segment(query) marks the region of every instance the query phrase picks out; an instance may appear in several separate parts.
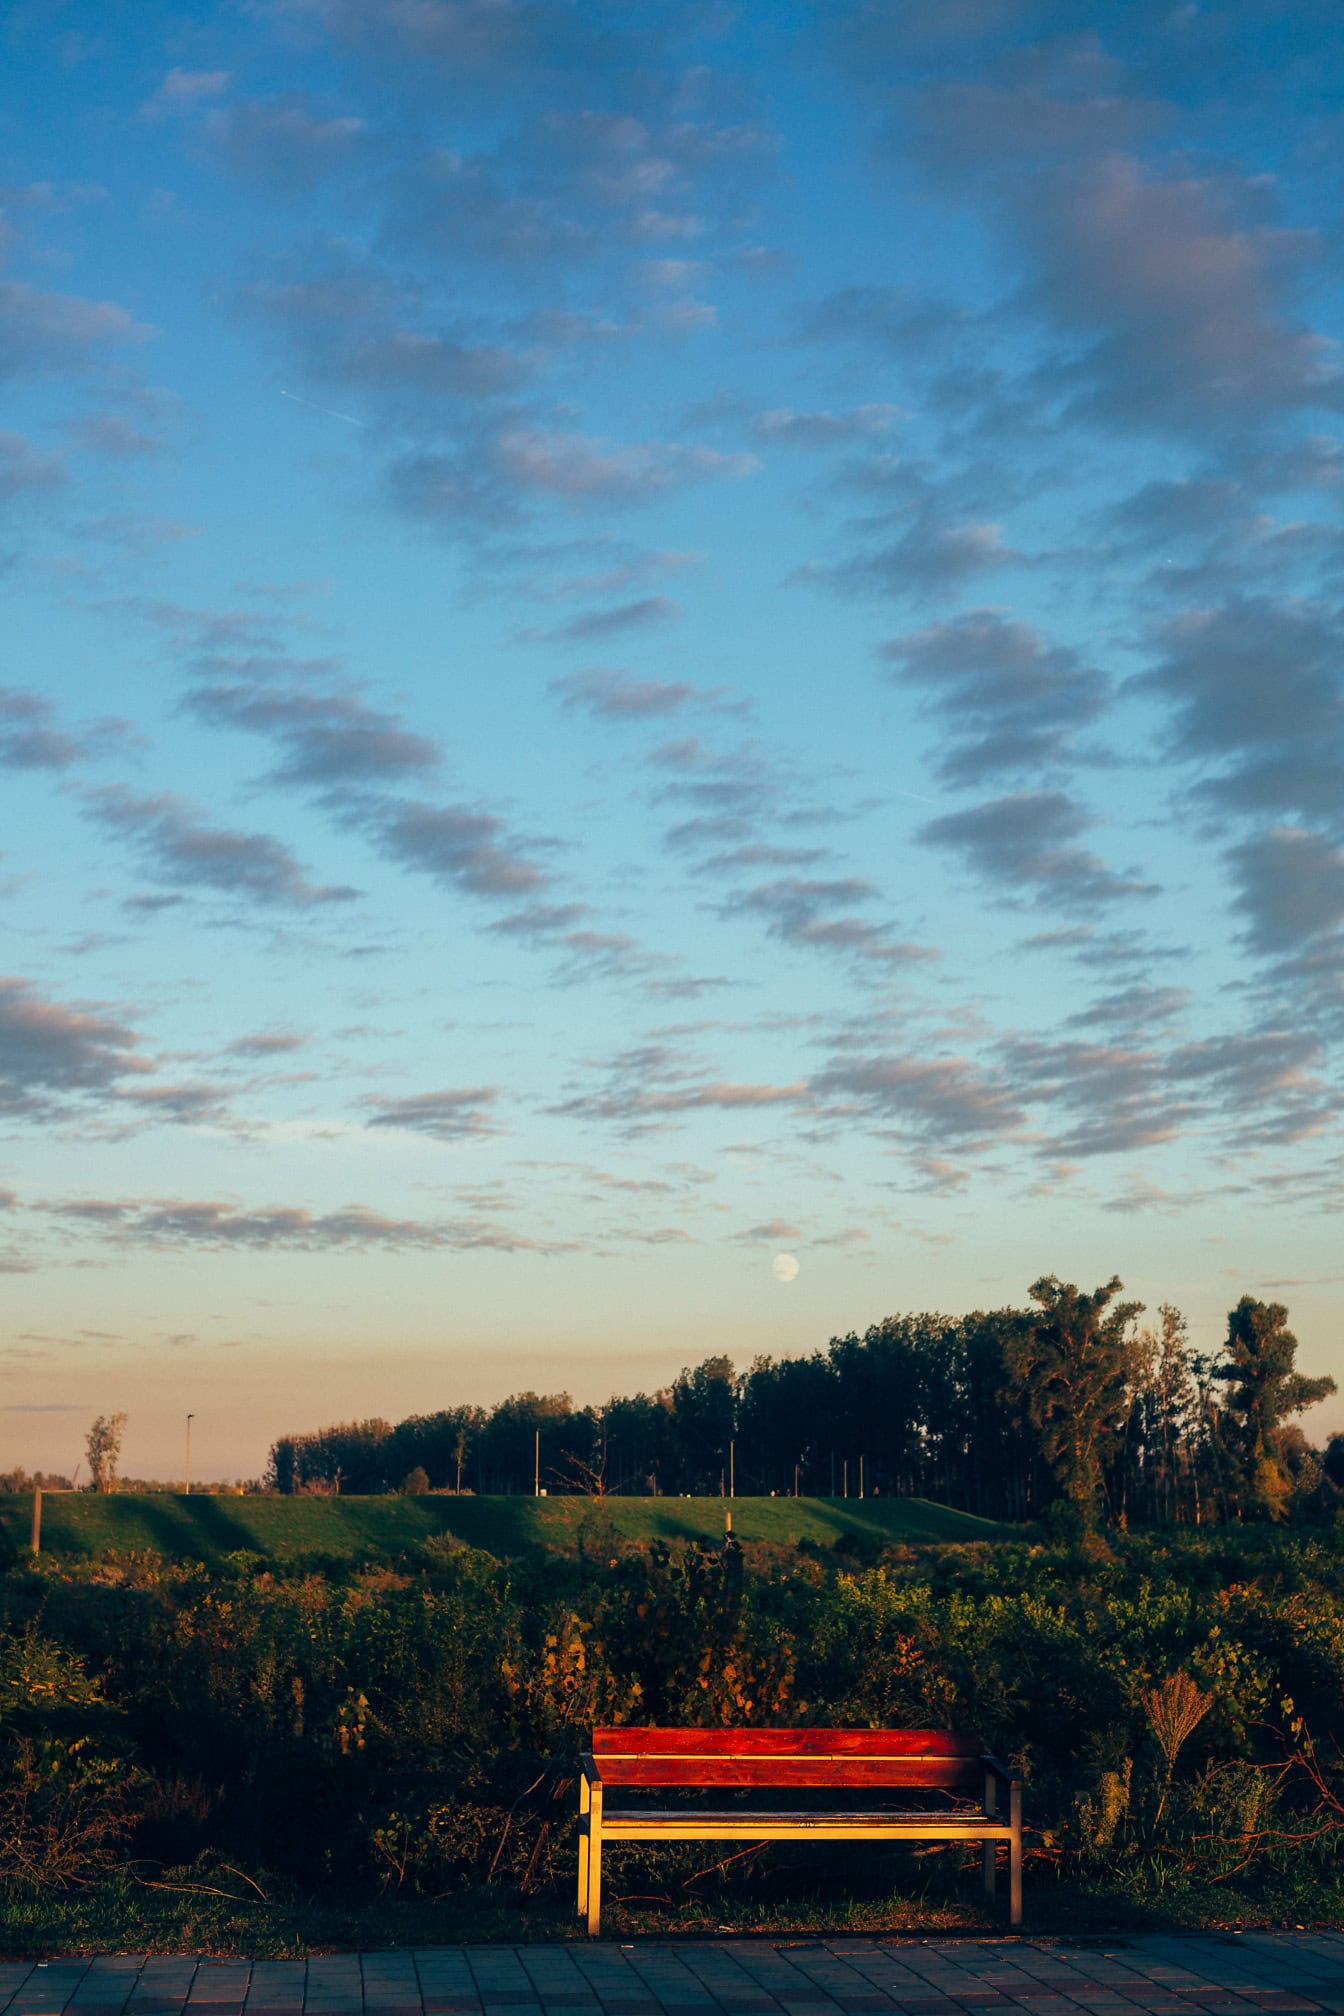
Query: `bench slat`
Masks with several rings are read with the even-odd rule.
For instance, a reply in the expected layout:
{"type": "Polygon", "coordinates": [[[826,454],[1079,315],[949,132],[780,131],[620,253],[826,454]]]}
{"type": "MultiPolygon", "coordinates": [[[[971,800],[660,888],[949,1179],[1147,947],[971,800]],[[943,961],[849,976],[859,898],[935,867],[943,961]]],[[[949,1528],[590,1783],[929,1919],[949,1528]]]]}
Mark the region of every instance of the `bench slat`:
{"type": "Polygon", "coordinates": [[[885,1758],[894,1756],[979,1757],[982,1748],[977,1738],[967,1733],[934,1730],[812,1729],[731,1730],[646,1727],[604,1727],[593,1731],[592,1751],[600,1760],[609,1756],[710,1757],[864,1756],[885,1758]]]}
{"type": "Polygon", "coordinates": [[[982,1788],[985,1774],[979,1758],[954,1756],[857,1757],[851,1756],[648,1756],[626,1757],[602,1755],[596,1759],[604,1784],[615,1787],[728,1786],[753,1787],[949,1787],[982,1788]]]}
{"type": "Polygon", "coordinates": [[[766,1839],[774,1829],[803,1830],[823,1828],[906,1829],[922,1833],[934,1828],[952,1835],[967,1833],[973,1838],[1009,1838],[1012,1830],[1007,1821],[987,1819],[982,1810],[969,1812],[865,1809],[857,1812],[833,1811],[791,1811],[769,1812],[739,1809],[706,1810],[693,1813],[685,1809],[657,1808],[638,1813],[623,1809],[604,1811],[603,1833],[663,1829],[704,1836],[708,1830],[721,1828],[766,1839]]]}

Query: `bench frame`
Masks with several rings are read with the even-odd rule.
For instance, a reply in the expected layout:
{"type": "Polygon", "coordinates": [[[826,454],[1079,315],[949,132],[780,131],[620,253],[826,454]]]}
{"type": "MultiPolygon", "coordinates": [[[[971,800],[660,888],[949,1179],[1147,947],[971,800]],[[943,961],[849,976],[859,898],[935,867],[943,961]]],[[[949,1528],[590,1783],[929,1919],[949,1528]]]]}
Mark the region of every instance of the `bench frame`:
{"type": "Polygon", "coordinates": [[[636,1840],[980,1840],[985,1895],[995,1897],[999,1844],[1008,1846],[1010,1923],[1021,1923],[1021,1779],[964,1733],[921,1730],[676,1730],[656,1728],[595,1729],[592,1749],[582,1754],[579,1781],[578,1915],[594,1938],[600,1931],[603,1848],[609,1842],[636,1840]],[[606,1806],[606,1791],[621,1787],[709,1789],[725,1787],[904,1790],[927,1786],[979,1798],[976,1806],[919,1811],[772,1812],[747,1806],[712,1812],[687,1807],[617,1808],[606,1806]]]}

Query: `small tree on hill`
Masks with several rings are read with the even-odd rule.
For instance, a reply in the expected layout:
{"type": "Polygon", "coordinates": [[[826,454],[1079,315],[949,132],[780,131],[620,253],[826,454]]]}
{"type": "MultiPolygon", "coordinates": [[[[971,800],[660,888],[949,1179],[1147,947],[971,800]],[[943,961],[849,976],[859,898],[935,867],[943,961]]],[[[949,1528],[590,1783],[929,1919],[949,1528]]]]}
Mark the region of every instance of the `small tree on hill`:
{"type": "Polygon", "coordinates": [[[122,1440],[127,1421],[126,1412],[118,1412],[109,1417],[99,1416],[93,1421],[86,1438],[86,1454],[93,1490],[100,1492],[111,1492],[115,1486],[121,1451],[122,1440]]]}

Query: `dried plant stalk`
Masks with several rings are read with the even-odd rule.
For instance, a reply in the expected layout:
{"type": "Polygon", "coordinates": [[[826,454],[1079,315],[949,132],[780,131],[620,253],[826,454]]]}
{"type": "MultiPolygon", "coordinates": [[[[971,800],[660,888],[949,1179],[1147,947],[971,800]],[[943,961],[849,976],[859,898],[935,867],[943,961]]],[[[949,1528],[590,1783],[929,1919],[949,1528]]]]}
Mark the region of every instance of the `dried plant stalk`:
{"type": "Polygon", "coordinates": [[[1140,1698],[1150,1724],[1165,1758],[1170,1776],[1180,1749],[1213,1704],[1213,1696],[1202,1691],[1184,1671],[1178,1671],[1167,1676],[1158,1686],[1142,1692],[1140,1698]]]}

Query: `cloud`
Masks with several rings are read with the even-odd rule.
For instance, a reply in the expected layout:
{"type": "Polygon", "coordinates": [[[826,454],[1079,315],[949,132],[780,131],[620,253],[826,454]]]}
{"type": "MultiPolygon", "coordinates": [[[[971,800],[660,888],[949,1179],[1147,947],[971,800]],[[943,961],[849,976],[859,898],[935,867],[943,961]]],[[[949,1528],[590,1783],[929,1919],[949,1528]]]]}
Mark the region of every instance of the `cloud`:
{"type": "Polygon", "coordinates": [[[104,348],[143,343],[155,332],[113,303],[46,291],[21,280],[0,280],[0,377],[59,376],[95,360],[104,348]]]}
{"type": "Polygon", "coordinates": [[[66,467],[59,457],[36,449],[24,438],[14,433],[0,432],[0,501],[59,488],[67,479],[66,467]]]}
{"type": "Polygon", "coordinates": [[[1095,416],[1127,426],[1139,421],[1180,433],[1304,409],[1344,406],[1344,380],[1323,340],[1282,310],[1281,302],[1292,269],[1321,251],[1308,234],[1275,228],[1254,217],[1265,191],[1238,177],[1154,176],[1131,156],[1111,154],[1044,179],[1014,218],[1037,269],[1026,296],[1062,325],[1092,340],[1070,369],[1080,403],[1095,416]]]}
{"type": "Polygon", "coordinates": [[[317,1214],[304,1207],[275,1205],[249,1209],[213,1200],[156,1199],[152,1200],[74,1199],[44,1206],[49,1213],[116,1243],[155,1249],[236,1249],[248,1251],[425,1250],[527,1250],[539,1243],[520,1233],[482,1221],[422,1221],[390,1217],[357,1203],[317,1214]]]}
{"type": "Polygon", "coordinates": [[[209,725],[232,727],[268,736],[279,743],[286,756],[271,778],[278,783],[321,787],[389,781],[431,770],[440,763],[438,744],[404,726],[394,715],[371,709],[353,693],[276,686],[263,679],[216,680],[196,687],[187,696],[186,706],[209,725]]]}
{"type": "Polygon", "coordinates": [[[78,417],[68,423],[68,431],[78,446],[87,452],[122,462],[150,460],[163,453],[163,442],[136,427],[121,415],[113,413],[97,413],[78,417]]]}
{"type": "Polygon", "coordinates": [[[942,522],[935,513],[920,510],[906,530],[888,544],[830,568],[814,568],[807,571],[841,589],[919,598],[950,593],[986,572],[1021,563],[1023,557],[1005,543],[1001,527],[991,522],[942,522]]]}
{"type": "MultiPolygon", "coordinates": [[[[559,985],[600,978],[648,977],[662,962],[625,933],[600,930],[588,921],[595,915],[589,904],[573,902],[562,904],[532,903],[499,919],[487,927],[496,934],[559,952],[563,961],[554,976],[559,985]]],[[[661,988],[701,988],[710,982],[668,979],[659,983],[661,988]]]]}
{"type": "Polygon", "coordinates": [[[437,89],[455,88],[469,95],[494,81],[517,89],[552,71],[583,68],[600,53],[604,37],[596,16],[591,22],[569,10],[541,4],[500,6],[493,0],[274,0],[274,14],[304,35],[352,54],[361,64],[398,65],[432,79],[437,89]]]}
{"type": "Polygon", "coordinates": [[[448,412],[463,426],[458,404],[492,399],[519,390],[533,368],[525,350],[464,318],[456,302],[452,310],[439,310],[422,288],[394,275],[344,241],[322,241],[289,249],[282,258],[259,265],[241,291],[240,306],[281,339],[300,370],[319,387],[374,400],[390,420],[425,424],[427,410],[448,412]]]}
{"type": "Polygon", "coordinates": [[[1066,1017],[1069,1026],[1082,1028],[1097,1027],[1134,1036],[1149,1033],[1163,1033],[1186,1016],[1194,1001],[1190,990],[1179,987],[1161,987],[1146,983],[1136,983],[1097,998],[1086,1007],[1066,1017]]]}
{"type": "Polygon", "coordinates": [[[792,945],[865,959],[900,963],[936,955],[913,945],[892,942],[886,928],[849,913],[852,905],[872,902],[880,893],[876,885],[857,877],[815,881],[787,876],[733,896],[721,908],[721,915],[752,915],[765,920],[769,935],[792,945]]]}
{"type": "Polygon", "coordinates": [[[1041,1141],[1042,1153],[1083,1157],[1130,1152],[1174,1140],[1203,1123],[1213,1123],[1229,1140],[1245,1145],[1290,1142],[1316,1133],[1338,1113],[1339,1098],[1331,1098],[1311,1068],[1323,1060],[1321,1040],[1310,1032],[1270,1028],[1205,1038],[1164,1051],[1123,1041],[1098,1044],[1030,1038],[1010,1040],[1001,1045],[1002,1063],[1021,1098],[1070,1117],[1041,1141]]]}
{"type": "Polygon", "coordinates": [[[822,848],[791,848],[764,842],[749,842],[707,858],[697,864],[696,872],[704,874],[735,874],[743,870],[766,868],[771,869],[801,868],[813,866],[827,858],[829,850],[822,848]]]}
{"type": "Polygon", "coordinates": [[[929,711],[952,740],[936,768],[951,783],[974,783],[992,775],[1039,770],[1070,755],[1077,730],[1096,720],[1106,705],[1109,682],[1068,647],[1050,646],[1034,627],[990,610],[978,610],[891,641],[882,651],[904,682],[927,694],[929,711]]]}
{"type": "Polygon", "coordinates": [[[208,113],[201,128],[203,140],[219,164],[236,178],[270,197],[287,198],[304,195],[332,174],[357,164],[366,146],[366,124],[361,117],[322,110],[299,93],[266,99],[241,101],[208,113]]]}
{"type": "Polygon", "coordinates": [[[1131,1152],[1173,1140],[1200,1118],[1200,1103],[1189,1096],[1178,1098],[1163,1077],[1158,1053],[1120,1041],[1105,1044],[1026,1038],[1006,1041],[1001,1047],[1002,1061],[1020,1099],[1058,1110],[1063,1116],[1041,1140],[1041,1150],[1049,1156],[1083,1157],[1131,1152]]]}
{"type": "Polygon", "coordinates": [[[512,426],[501,431],[494,444],[494,454],[502,475],[522,491],[534,491],[569,500],[620,503],[643,500],[665,489],[674,481],[705,475],[747,476],[758,466],[752,457],[723,455],[712,450],[653,442],[624,445],[536,427],[512,426]]]}
{"type": "Polygon", "coordinates": [[[222,70],[208,71],[191,71],[174,66],[166,74],[158,88],[140,107],[140,117],[151,121],[195,111],[204,101],[221,95],[232,81],[230,72],[222,70]]]}
{"type": "Polygon", "coordinates": [[[141,1039],[136,1031],[95,1004],[71,1006],[43,997],[26,978],[0,978],[0,1111],[22,1116],[39,1114],[48,1107],[50,1095],[113,1094],[125,1078],[150,1071],[152,1066],[138,1054],[141,1039]]]}
{"type": "Polygon", "coordinates": [[[1219,774],[1196,785],[1197,794],[1223,811],[1298,813],[1308,818],[1339,819],[1344,802],[1344,687],[1339,670],[1344,644],[1344,626],[1322,610],[1252,598],[1237,598],[1220,607],[1187,612],[1164,629],[1158,663],[1133,681],[1136,690],[1155,694],[1173,710],[1176,753],[1195,762],[1221,765],[1219,774]]]}
{"type": "Polygon", "coordinates": [[[669,598],[655,595],[634,599],[608,608],[586,611],[551,632],[543,633],[541,641],[585,643],[634,630],[640,630],[675,619],[680,613],[679,605],[669,598]]]}
{"type": "Polygon", "coordinates": [[[308,1039],[292,1032],[263,1030],[236,1039],[227,1046],[226,1055],[261,1060],[292,1053],[305,1047],[308,1039]]]}
{"type": "Polygon", "coordinates": [[[804,341],[830,344],[854,341],[903,356],[939,355],[946,351],[950,335],[966,330],[973,318],[960,305],[911,288],[876,285],[854,285],[836,291],[806,308],[798,328],[804,341]]]}
{"type": "Polygon", "coordinates": [[[872,403],[838,412],[828,410],[805,412],[786,409],[770,409],[755,416],[751,428],[759,440],[808,449],[823,449],[835,446],[845,446],[879,437],[887,432],[901,413],[901,409],[891,404],[872,403]]]}
{"type": "Polygon", "coordinates": [[[128,1088],[121,1093],[121,1103],[138,1119],[149,1123],[162,1122],[186,1126],[225,1123],[230,1117],[226,1091],[206,1080],[174,1083],[156,1083],[128,1088]]]}
{"type": "Polygon", "coordinates": [[[167,793],[143,798],[118,785],[91,793],[86,802],[86,815],[129,843],[153,878],[169,885],[210,889],[261,904],[305,908],[352,900],[359,893],[346,885],[315,885],[308,881],[290,849],[274,837],[209,826],[188,803],[167,793]]]}
{"type": "Polygon", "coordinates": [[[711,1077],[681,1054],[658,1044],[623,1052],[607,1070],[605,1086],[598,1091],[580,1093],[548,1109],[555,1115],[569,1119],[595,1120],[615,1124],[634,1134],[658,1129],[677,1116],[698,1111],[743,1111],[810,1106],[812,1096],[804,1080],[785,1084],[737,1081],[711,1077]]]}
{"type": "MultiPolygon", "coordinates": [[[[1344,382],[1331,350],[1293,309],[1298,278],[1326,257],[1322,237],[1281,224],[1273,177],[1218,168],[1194,173],[1189,146],[1157,152],[1179,109],[1227,114],[1227,99],[1260,105],[1276,80],[1287,95],[1294,66],[1253,65],[1254,36],[1240,10],[1197,10],[1161,19],[1147,10],[1114,11],[1086,37],[1058,13],[1051,33],[1037,9],[1029,24],[976,9],[941,45],[894,18],[872,29],[877,9],[845,11],[833,41],[866,95],[875,78],[906,80],[885,103],[887,147],[917,162],[940,197],[977,208],[1014,287],[1006,308],[1055,338],[1059,347],[1029,375],[1036,397],[1062,403],[1071,417],[1193,439],[1239,434],[1295,410],[1340,409],[1344,382]],[[856,52],[880,45],[903,53],[864,65],[856,52]],[[1243,47],[1212,46],[1233,18],[1243,47]]],[[[1323,24],[1302,28],[1296,61],[1324,60],[1323,24]]]]}
{"type": "Polygon", "coordinates": [[[747,187],[770,162],[770,137],[758,126],[695,116],[686,78],[646,69],[635,92],[630,90],[631,69],[609,68],[586,74],[579,106],[557,96],[552,78],[547,105],[533,109],[524,102],[513,79],[512,130],[487,152],[443,147],[417,155],[393,180],[385,226],[386,241],[396,250],[504,270],[517,282],[596,261],[617,242],[635,248],[700,239],[718,218],[728,219],[747,187]],[[610,84],[618,101],[608,110],[593,99],[610,84]]]}
{"type": "Polygon", "coordinates": [[[543,887],[548,878],[497,816],[459,805],[438,805],[422,801],[389,799],[385,800],[352,800],[344,813],[344,822],[367,833],[380,853],[403,866],[427,874],[439,883],[485,899],[517,899],[543,887]]]}
{"type": "Polygon", "coordinates": [[[598,718],[619,721],[640,721],[665,717],[695,707],[717,708],[727,704],[724,688],[698,688],[685,681],[669,682],[636,679],[623,671],[597,668],[551,681],[550,689],[568,707],[583,709],[598,718]]]}
{"type": "Polygon", "coordinates": [[[479,1137],[497,1131],[486,1109],[498,1098],[497,1089],[489,1087],[445,1089],[392,1100],[372,1100],[365,1102],[374,1109],[366,1126],[419,1133],[440,1141],[449,1142],[479,1137]]]}
{"type": "Polygon", "coordinates": [[[840,1059],[816,1075],[812,1082],[813,1091],[826,1100],[847,1102],[915,1136],[970,1149],[1022,1130],[1027,1116],[1013,1088],[1001,1073],[990,1071],[963,1057],[930,1058],[896,1054],[878,1054],[840,1059]]]}
{"type": "Polygon", "coordinates": [[[922,843],[952,849],[987,880],[1035,889],[1040,899],[1075,907],[1155,894],[1154,886],[1134,876],[1117,876],[1090,852],[1072,843],[1095,822],[1064,791],[1037,791],[1000,798],[926,823],[918,835],[922,843]]]}
{"type": "Polygon", "coordinates": [[[55,710],[43,695],[0,687],[0,765],[16,769],[68,769],[82,753],[80,744],[55,725],[55,710]]]}
{"type": "Polygon", "coordinates": [[[1344,924],[1344,847],[1322,834],[1295,827],[1277,827],[1229,850],[1228,859],[1238,886],[1234,907],[1249,919],[1248,938],[1253,951],[1269,954],[1295,950],[1344,924]]]}

